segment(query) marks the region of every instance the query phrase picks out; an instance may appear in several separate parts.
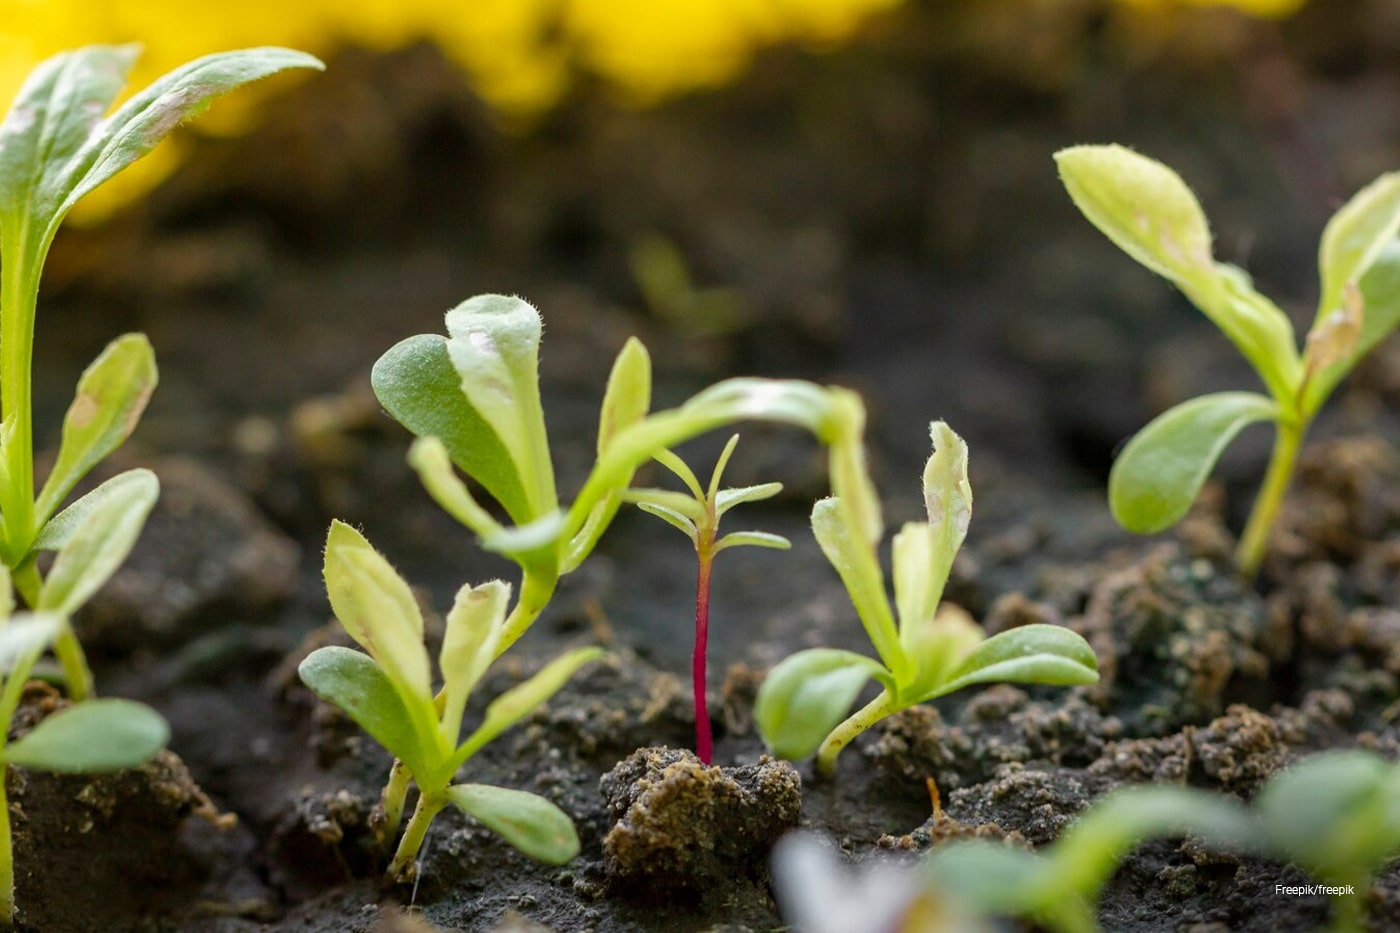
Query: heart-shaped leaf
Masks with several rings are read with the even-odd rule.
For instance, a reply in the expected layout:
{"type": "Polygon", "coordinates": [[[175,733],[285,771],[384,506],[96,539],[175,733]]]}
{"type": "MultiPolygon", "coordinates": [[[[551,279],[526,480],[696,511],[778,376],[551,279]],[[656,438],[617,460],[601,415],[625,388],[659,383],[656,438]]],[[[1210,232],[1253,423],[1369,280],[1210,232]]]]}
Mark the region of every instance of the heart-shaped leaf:
{"type": "Polygon", "coordinates": [[[144,704],[122,699],[94,699],[70,706],[47,717],[25,735],[4,749],[3,759],[8,763],[34,769],[73,773],[95,773],[116,771],[139,766],[154,757],[169,741],[169,727],[160,715],[144,704]]]}
{"type": "Polygon", "coordinates": [[[36,519],[40,525],[47,521],[74,486],[95,465],[119,447],[132,433],[157,383],[157,372],[153,350],[147,338],[140,334],[128,334],[114,340],[85,371],[79,381],[74,399],[65,417],[59,454],[36,503],[36,519]]]}
{"type": "Polygon", "coordinates": [[[1206,395],[1180,404],[1155,418],[1127,444],[1110,471],[1109,500],[1114,517],[1127,530],[1142,534],[1156,533],[1172,526],[1185,515],[1226,446],[1246,425],[1278,418],[1278,407],[1271,399],[1255,393],[1229,392],[1206,395]]]}
{"type": "Polygon", "coordinates": [[[553,803],[537,795],[522,791],[481,784],[459,784],[448,787],[447,794],[453,804],[488,827],[525,855],[548,864],[560,865],[573,859],[580,851],[580,843],[572,820],[553,803]]]}
{"type": "Polygon", "coordinates": [[[814,754],[826,738],[846,716],[863,687],[870,679],[888,676],[885,670],[875,659],[840,649],[809,649],[792,654],[771,669],[760,688],[755,704],[754,719],[763,740],[777,757],[792,760],[802,760],[814,754]]]}

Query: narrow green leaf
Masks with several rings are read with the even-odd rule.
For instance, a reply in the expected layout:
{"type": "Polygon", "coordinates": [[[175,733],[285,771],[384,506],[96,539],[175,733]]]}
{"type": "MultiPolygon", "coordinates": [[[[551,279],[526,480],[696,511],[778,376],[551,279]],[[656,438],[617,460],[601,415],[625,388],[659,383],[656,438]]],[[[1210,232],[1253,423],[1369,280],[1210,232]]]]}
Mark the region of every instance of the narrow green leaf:
{"type": "Polygon", "coordinates": [[[694,521],[686,515],[679,512],[672,508],[649,501],[639,501],[635,504],[641,511],[662,519],[686,535],[694,543],[698,543],[698,531],[694,521]]]}
{"type": "Polygon", "coordinates": [[[553,660],[532,677],[502,694],[488,706],[483,721],[477,730],[458,748],[454,758],[453,771],[502,732],[532,712],[564,686],[579,668],[605,654],[601,648],[589,647],[571,651],[553,660]]]}
{"type": "Polygon", "coordinates": [[[880,657],[899,681],[908,674],[908,661],[900,645],[898,632],[884,586],[884,577],[873,549],[848,524],[848,514],[835,496],[815,502],[811,515],[813,533],[827,559],[837,571],[864,627],[880,657]]]}
{"type": "Polygon", "coordinates": [[[687,463],[671,450],[659,450],[654,455],[654,459],[683,482],[689,492],[699,508],[703,509],[703,505],[698,504],[705,502],[706,497],[698,479],[687,463]]]}
{"type": "Polygon", "coordinates": [[[724,515],[727,511],[741,504],[769,499],[779,494],[783,488],[782,482],[771,482],[752,486],[719,490],[715,497],[715,508],[717,517],[724,515]]]}
{"type": "Polygon", "coordinates": [[[1098,681],[1097,661],[1093,651],[1081,636],[1061,626],[1046,624],[1031,624],[1004,631],[981,642],[963,661],[934,695],[944,695],[977,683],[1007,682],[1034,683],[1062,686],[1090,684],[1098,681]]]}
{"type": "Polygon", "coordinates": [[[60,549],[44,582],[36,608],[55,611],[67,616],[76,611],[105,583],[126,558],[136,541],[159,494],[159,481],[149,470],[139,469],[127,472],[99,488],[105,491],[100,499],[85,507],[60,549]]]}
{"type": "Polygon", "coordinates": [[[323,63],[308,54],[283,48],[265,47],[210,54],[175,69],[132,97],[93,129],[88,141],[69,163],[71,188],[59,209],[63,214],[82,197],[155,148],[176,127],[206,110],[213,99],[236,88],[284,70],[295,68],[324,69],[323,63]]]}
{"type": "Polygon", "coordinates": [[[461,391],[502,443],[514,463],[534,518],[557,508],[558,503],[538,384],[538,357],[542,325],[537,311],[522,299],[498,295],[477,295],[446,313],[447,353],[460,378],[461,391]]]}
{"type": "Polygon", "coordinates": [[[151,708],[133,701],[120,699],[94,699],[70,706],[47,717],[25,735],[4,749],[3,758],[7,763],[35,769],[73,773],[95,773],[117,771],[138,766],[153,758],[169,741],[169,728],[165,720],[151,708]]]}
{"type": "Polygon", "coordinates": [[[444,703],[440,721],[446,741],[453,749],[458,745],[460,727],[466,703],[472,690],[496,656],[511,591],[509,584],[496,580],[475,587],[467,585],[460,588],[446,620],[444,637],[439,659],[444,681],[444,703]]]}
{"type": "Polygon", "coordinates": [[[651,364],[648,352],[640,341],[633,337],[628,339],[613,364],[601,406],[597,445],[597,453],[601,456],[615,436],[623,429],[642,420],[650,409],[651,395],[651,364]]]}
{"type": "Polygon", "coordinates": [[[657,506],[679,514],[694,522],[705,514],[705,504],[691,495],[678,491],[647,487],[643,488],[633,488],[625,489],[621,494],[624,501],[631,502],[640,506],[645,503],[657,506]]]}
{"type": "Polygon", "coordinates": [[[453,804],[488,827],[525,855],[548,864],[561,865],[576,857],[581,847],[572,820],[553,803],[537,795],[522,791],[481,784],[457,784],[448,788],[447,793],[453,804]]]}
{"type": "Polygon", "coordinates": [[[298,674],[303,683],[320,698],[342,710],[384,748],[404,763],[415,776],[428,775],[435,763],[436,755],[432,745],[424,743],[414,727],[426,717],[437,718],[430,699],[424,709],[411,713],[392,681],[369,656],[353,649],[330,645],[312,652],[298,665],[298,674]]]}
{"type": "Polygon", "coordinates": [[[419,335],[401,341],[381,356],[372,369],[370,382],[379,401],[391,415],[417,437],[440,437],[455,465],[485,488],[504,508],[514,522],[526,522],[535,517],[525,495],[523,481],[500,438],[462,392],[461,379],[448,355],[446,338],[438,335],[419,335]]]}
{"type": "Polygon", "coordinates": [[[830,733],[846,716],[867,680],[887,676],[885,669],[875,660],[852,652],[835,649],[808,649],[791,655],[772,668],[761,685],[755,702],[754,719],[763,740],[777,757],[796,761],[811,757],[830,733]]]}
{"type": "Polygon", "coordinates": [[[1180,404],[1155,418],[1126,445],[1110,472],[1109,499],[1114,518],[1127,530],[1142,534],[1156,533],[1172,526],[1185,515],[1226,446],[1246,425],[1278,418],[1278,406],[1264,395],[1242,392],[1228,392],[1206,395],[1180,404]]]}
{"type": "Polygon", "coordinates": [[[1329,220],[1321,239],[1319,254],[1319,269],[1322,286],[1320,300],[1315,320],[1319,322],[1341,307],[1346,286],[1359,283],[1382,249],[1392,242],[1400,230],[1400,173],[1390,173],[1379,177],[1356,194],[1329,220]]]}
{"type": "Polygon", "coordinates": [[[933,570],[937,545],[937,530],[929,523],[911,522],[906,524],[892,538],[892,571],[896,610],[901,638],[907,653],[909,649],[908,639],[916,623],[934,619],[942,594],[942,582],[936,581],[933,570]]]}
{"type": "Polygon", "coordinates": [[[790,550],[791,542],[786,538],[777,534],[760,531],[740,531],[726,534],[716,542],[716,551],[737,546],[752,546],[780,550],[790,550]]]}
{"type": "Polygon", "coordinates": [[[370,654],[404,695],[406,704],[432,695],[429,659],[423,641],[423,619],[409,586],[359,532],[345,523],[335,520],[329,530],[325,555],[323,574],[332,609],[348,634],[370,654]]]}
{"type": "Polygon", "coordinates": [[[408,455],[408,463],[418,474],[422,483],[436,502],[446,511],[464,525],[480,536],[496,534],[502,530],[500,523],[478,504],[466,486],[454,472],[445,444],[436,436],[419,437],[411,446],[408,455]]]}
{"type": "Polygon", "coordinates": [[[157,372],[154,353],[147,338],[141,334],[127,334],[111,342],[80,378],[74,399],[64,419],[60,449],[55,464],[44,485],[36,504],[36,520],[40,526],[49,519],[77,482],[99,462],[119,447],[132,433],[157,383],[157,372]]]}

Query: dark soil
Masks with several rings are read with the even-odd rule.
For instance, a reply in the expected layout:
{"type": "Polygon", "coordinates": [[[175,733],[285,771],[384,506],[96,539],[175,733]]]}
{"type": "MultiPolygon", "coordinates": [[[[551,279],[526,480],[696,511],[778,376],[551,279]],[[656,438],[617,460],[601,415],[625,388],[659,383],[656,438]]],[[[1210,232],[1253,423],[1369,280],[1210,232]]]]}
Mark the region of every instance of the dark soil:
{"type": "MultiPolygon", "coordinates": [[[[172,753],[135,773],[96,779],[9,772],[23,929],[35,931],[552,931],[769,930],[782,926],[767,880],[767,847],[793,823],[830,834],[856,863],[968,834],[1046,844],[1099,795],[1124,782],[1180,783],[1250,798],[1278,768],[1314,750],[1359,746],[1400,753],[1400,348],[1387,344],[1343,387],[1318,426],[1262,576],[1249,586],[1229,570],[1229,551],[1267,454],[1267,432],[1245,433],[1192,517],[1170,536],[1134,540],[1111,525],[1102,490],[1115,447],[1158,410],[1201,391],[1254,384],[1227,346],[1174,291],[1128,261],[1077,215],[1056,182],[1050,153],[1076,141],[1122,141],[1177,167],[1212,214],[1220,256],[1241,264],[1300,321],[1310,318],[1317,233],[1341,198],[1400,160],[1395,107],[1400,23],[1380,0],[1317,0],[1282,25],[1206,9],[1147,19],[1103,0],[913,2],[849,49],[766,53],[738,85],[634,113],[588,82],[528,134],[505,134],[433,48],[339,54],[326,73],[269,104],[267,125],[243,140],[198,140],[189,165],[137,207],[98,230],[64,232],[51,259],[38,333],[40,424],[56,425],[80,368],[123,328],[150,333],[163,382],[124,460],[155,466],[165,491],[136,554],[79,623],[104,693],[148,700],[172,721],[172,753]],[[1040,620],[1068,625],[1094,644],[1104,680],[1073,691],[996,686],[895,715],[845,750],[833,781],[765,759],[750,712],[764,670],[794,650],[819,644],[869,650],[844,593],[804,527],[811,500],[825,493],[821,452],[791,432],[753,427],[727,477],[736,485],[781,479],[786,492],[748,520],[793,539],[794,550],[720,560],[711,621],[716,770],[681,752],[694,738],[687,671],[695,559],[684,539],[650,519],[626,513],[525,639],[487,677],[468,715],[566,647],[602,642],[612,653],[471,762],[471,779],[539,792],[576,818],[583,854],[562,869],[533,863],[455,811],[435,823],[415,886],[382,890],[373,812],[390,760],[345,717],[314,700],[293,676],[299,657],[336,638],[318,574],[329,519],[355,522],[440,611],[460,583],[512,575],[430,502],[403,461],[409,439],[368,393],[368,366],[399,338],[440,328],[445,309],[481,291],[521,293],[547,321],[542,388],[561,489],[575,489],[587,468],[608,359],[635,333],[654,354],[659,408],[726,374],[802,377],[854,386],[867,397],[872,462],[890,525],[917,515],[928,421],[945,417],[970,443],[977,512],[948,593],[993,631],[1040,620]],[[634,247],[657,235],[681,252],[699,289],[727,288],[736,321],[718,335],[647,306],[628,261],[634,247]]],[[[1274,885],[1305,882],[1297,869],[1162,839],[1139,848],[1105,891],[1100,919],[1107,930],[1307,930],[1326,922],[1326,901],[1275,896],[1274,885]]],[[[1371,903],[1376,930],[1400,923],[1400,873],[1382,875],[1371,903]]],[[[28,717],[58,701],[39,693],[28,717]]]]}

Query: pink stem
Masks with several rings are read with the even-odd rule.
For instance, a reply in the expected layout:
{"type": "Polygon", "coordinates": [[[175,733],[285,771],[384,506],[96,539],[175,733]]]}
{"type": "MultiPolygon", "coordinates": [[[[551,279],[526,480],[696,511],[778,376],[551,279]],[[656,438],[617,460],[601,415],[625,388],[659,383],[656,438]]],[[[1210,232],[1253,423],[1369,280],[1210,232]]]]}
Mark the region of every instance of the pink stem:
{"type": "Polygon", "coordinates": [[[712,762],[712,733],[706,696],[706,663],[712,556],[702,553],[699,562],[696,602],[695,637],[692,666],[694,703],[696,726],[696,752],[701,761],[708,767],[712,762]]]}

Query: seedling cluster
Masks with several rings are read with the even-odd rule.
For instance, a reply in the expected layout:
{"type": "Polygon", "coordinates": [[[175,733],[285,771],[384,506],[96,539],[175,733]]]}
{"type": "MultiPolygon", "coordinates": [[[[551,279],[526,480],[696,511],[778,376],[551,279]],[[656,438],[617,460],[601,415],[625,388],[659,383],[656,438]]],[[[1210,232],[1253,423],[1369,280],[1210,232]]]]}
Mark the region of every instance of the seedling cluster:
{"type": "MultiPolygon", "coordinates": [[[[461,781],[458,774],[483,747],[545,703],[602,650],[575,647],[495,698],[466,730],[468,700],[492,664],[525,634],[629,502],[686,533],[698,555],[693,679],[697,750],[707,765],[714,754],[705,685],[713,563],[719,552],[740,545],[787,549],[788,540],[762,531],[719,533],[720,519],[736,505],[772,498],[781,484],[720,488],[739,435],[729,439],[705,486],[673,449],[702,434],[751,420],[798,426],[826,446],[830,494],[811,509],[812,533],[845,587],[875,656],[822,647],[800,651],[774,667],[758,692],[754,720],[770,749],[830,776],[842,749],[884,717],[974,684],[1002,681],[1056,685],[1093,684],[1098,676],[1094,654],[1081,637],[1057,625],[1027,625],[987,637],[967,613],[942,598],[973,512],[966,443],[938,420],[921,480],[926,519],[908,522],[892,537],[892,599],[877,552],[885,527],[862,447],[866,409],[851,390],[802,381],[744,378],[721,380],[674,408],[651,411],[651,359],[640,341],[628,340],[615,359],[602,397],[593,467],[570,502],[557,489],[539,387],[540,315],[520,298],[482,294],[446,313],[446,333],[411,336],[386,352],[372,370],[373,389],[385,409],[416,436],[407,459],[436,503],[518,568],[519,580],[462,585],[447,616],[436,666],[425,643],[424,616],[408,584],[359,531],[337,520],[328,531],[322,577],[336,618],[360,648],[323,647],[303,659],[299,676],[315,694],[338,707],[392,755],[379,826],[391,881],[410,879],[432,820],[453,805],[530,857],[558,865],[576,856],[580,843],[570,817],[553,802],[522,790],[461,781]],[[632,486],[638,470],[654,459],[681,480],[685,492],[632,486]],[[468,480],[496,503],[483,507],[468,480]]],[[[139,333],[117,337],[81,375],[51,471],[35,492],[31,362],[39,281],[49,245],[71,207],[225,92],[282,69],[322,67],[306,54],[271,47],[207,56],[163,77],[106,117],[137,52],[129,47],[89,47],[52,58],[33,73],[0,127],[0,720],[9,725],[36,664],[52,650],[72,703],[0,749],[4,765],[88,773],[138,766],[163,749],[169,729],[154,711],[130,701],[93,699],[92,676],[70,620],[127,558],[159,494],[157,477],[143,468],[123,472],[70,502],[81,481],[131,435],[158,381],[152,347],[139,333]]],[[[1327,395],[1400,318],[1400,174],[1383,176],[1337,212],[1321,239],[1321,303],[1301,353],[1286,315],[1254,289],[1242,270],[1214,261],[1206,220],[1188,187],[1166,167],[1117,146],[1070,148],[1057,155],[1064,184],[1087,217],[1133,257],[1173,282],[1227,334],[1258,372],[1270,395],[1229,391],[1183,403],[1154,420],[1124,449],[1110,480],[1110,506],[1124,526],[1147,533],[1168,527],[1184,515],[1226,444],[1250,422],[1273,421],[1278,437],[1262,493],[1240,543],[1241,570],[1255,572],[1304,435],[1327,395]]],[[[972,909],[1014,914],[1068,933],[1094,930],[1097,893],[1125,853],[1146,836],[1191,833],[1218,845],[1295,861],[1329,884],[1367,889],[1374,871],[1400,850],[1400,771],[1369,754],[1348,752],[1307,761],[1269,783],[1253,808],[1180,788],[1129,789],[1097,803],[1043,854],[975,843],[945,847],[928,860],[925,882],[879,884],[929,908],[934,885],[972,909]]],[[[14,912],[9,812],[0,780],[0,922],[14,912]]],[[[1361,898],[1338,904],[1336,930],[1359,930],[1361,898]]],[[[797,847],[800,864],[824,864],[797,847]]]]}

